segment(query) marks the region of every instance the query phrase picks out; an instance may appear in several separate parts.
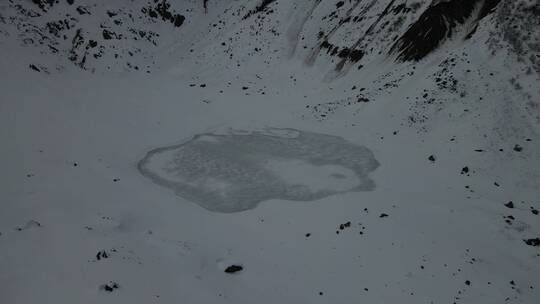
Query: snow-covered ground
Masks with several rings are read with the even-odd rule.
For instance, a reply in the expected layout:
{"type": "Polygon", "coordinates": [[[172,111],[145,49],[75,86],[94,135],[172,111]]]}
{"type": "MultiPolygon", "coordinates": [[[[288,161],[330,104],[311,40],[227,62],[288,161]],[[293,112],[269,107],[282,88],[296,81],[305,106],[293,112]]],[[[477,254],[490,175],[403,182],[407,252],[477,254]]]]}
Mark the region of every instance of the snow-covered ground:
{"type": "MultiPolygon", "coordinates": [[[[0,183],[0,303],[387,303],[538,303],[540,293],[540,214],[540,165],[538,105],[538,75],[503,50],[494,54],[483,47],[494,27],[485,22],[469,42],[449,41],[446,47],[417,63],[395,63],[390,57],[370,55],[361,70],[354,65],[335,73],[333,58],[323,55],[310,66],[305,64],[312,51],[293,39],[297,33],[332,29],[331,21],[316,21],[337,3],[323,2],[317,9],[298,1],[271,3],[272,12],[243,18],[254,5],[246,1],[210,1],[208,15],[204,15],[197,0],[181,4],[200,8],[186,11],[185,32],[177,39],[172,31],[162,35],[164,43],[146,50],[154,57],[134,56],[131,66],[153,65],[149,73],[129,69],[105,47],[103,60],[84,70],[59,56],[42,53],[39,46],[20,46],[15,28],[0,22],[3,35],[0,46],[0,157],[3,161],[0,183]],[[140,167],[175,182],[174,187],[162,187],[141,173],[140,167]],[[176,188],[182,182],[197,183],[195,195],[176,188]],[[239,203],[222,209],[215,204],[227,203],[231,191],[239,203]],[[144,167],[142,160],[155,156],[157,165],[144,167]],[[205,200],[206,191],[228,195],[205,200]],[[231,265],[243,266],[239,273],[224,272],[231,265]],[[452,89],[438,83],[458,79],[452,89]],[[360,161],[360,169],[345,160],[360,161]],[[201,153],[182,158],[181,152],[201,153]]],[[[88,8],[104,12],[111,7],[99,4],[88,8]]],[[[340,15],[356,2],[346,1],[340,15]]],[[[384,9],[387,1],[380,1],[373,9],[384,9]]],[[[347,30],[339,29],[336,35],[346,36],[347,30]]]]}

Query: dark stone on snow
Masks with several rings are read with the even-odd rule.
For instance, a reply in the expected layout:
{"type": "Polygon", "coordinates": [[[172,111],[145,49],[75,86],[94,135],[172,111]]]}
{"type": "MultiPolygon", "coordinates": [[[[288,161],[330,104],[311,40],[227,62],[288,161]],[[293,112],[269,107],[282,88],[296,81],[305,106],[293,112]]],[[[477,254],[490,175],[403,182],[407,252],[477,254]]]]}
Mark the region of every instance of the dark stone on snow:
{"type": "Polygon", "coordinates": [[[34,64],[30,64],[29,67],[33,70],[39,72],[40,72],[40,69],[36,66],[34,64]]]}
{"type": "Polygon", "coordinates": [[[235,273],[243,270],[243,266],[237,265],[231,265],[226,268],[224,272],[227,273],[235,273]]]}
{"type": "Polygon", "coordinates": [[[175,14],[174,21],[174,25],[175,27],[179,27],[184,23],[185,19],[185,17],[181,15],[177,14],[176,16],[175,14]]]}
{"type": "Polygon", "coordinates": [[[109,31],[104,29],[102,34],[104,39],[107,40],[109,40],[113,38],[112,35],[113,34],[109,31]]]}
{"type": "Polygon", "coordinates": [[[110,282],[109,284],[103,284],[100,288],[108,292],[113,292],[114,290],[119,288],[119,287],[118,283],[114,282],[110,282]]]}
{"type": "Polygon", "coordinates": [[[509,203],[504,204],[506,207],[511,209],[514,208],[514,205],[512,201],[507,202],[509,203]]]}
{"type": "Polygon", "coordinates": [[[243,18],[244,19],[246,19],[253,15],[264,11],[268,9],[268,6],[272,3],[276,1],[277,0],[262,0],[261,4],[258,5],[254,10],[250,10],[243,18]]]}
{"type": "Polygon", "coordinates": [[[540,238],[536,237],[538,238],[533,238],[524,240],[525,243],[530,246],[536,247],[540,246],[540,238]]]}
{"type": "Polygon", "coordinates": [[[96,254],[96,258],[98,261],[102,259],[105,259],[109,257],[108,253],[104,250],[101,251],[100,251],[96,254]]]}

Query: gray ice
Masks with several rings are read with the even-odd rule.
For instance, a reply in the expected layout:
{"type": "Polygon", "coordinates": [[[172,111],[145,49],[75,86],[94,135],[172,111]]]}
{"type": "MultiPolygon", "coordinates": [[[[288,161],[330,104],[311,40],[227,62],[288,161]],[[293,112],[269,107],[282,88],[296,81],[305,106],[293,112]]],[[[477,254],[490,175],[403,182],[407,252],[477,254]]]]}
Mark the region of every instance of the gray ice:
{"type": "Polygon", "coordinates": [[[198,134],[181,144],[154,149],[147,153],[137,166],[140,172],[157,184],[172,190],[180,197],[193,202],[211,211],[226,213],[238,212],[254,208],[261,202],[272,199],[299,201],[312,201],[336,194],[354,191],[369,191],[375,189],[375,183],[367,176],[380,165],[368,148],[351,143],[340,137],[291,129],[272,129],[256,131],[198,134]]]}

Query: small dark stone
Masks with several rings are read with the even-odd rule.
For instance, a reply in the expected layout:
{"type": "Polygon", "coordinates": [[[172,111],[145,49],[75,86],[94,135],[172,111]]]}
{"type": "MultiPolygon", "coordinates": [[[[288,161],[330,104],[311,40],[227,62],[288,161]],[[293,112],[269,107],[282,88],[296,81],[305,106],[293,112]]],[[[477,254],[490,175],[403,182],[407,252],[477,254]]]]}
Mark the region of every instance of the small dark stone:
{"type": "Polygon", "coordinates": [[[514,207],[514,205],[512,201],[510,201],[507,203],[503,205],[506,206],[508,208],[513,209],[514,207]]]}
{"type": "Polygon", "coordinates": [[[538,215],[539,213],[539,211],[537,209],[531,208],[531,212],[535,215],[538,215]]]}
{"type": "Polygon", "coordinates": [[[39,72],[40,72],[40,70],[36,65],[32,64],[30,64],[29,67],[33,70],[39,72]]]}
{"type": "Polygon", "coordinates": [[[99,251],[96,255],[96,258],[99,262],[99,260],[108,258],[109,256],[105,250],[101,250],[103,251],[99,251]]]}
{"type": "Polygon", "coordinates": [[[227,273],[235,273],[243,270],[243,266],[237,265],[231,265],[226,268],[224,272],[227,273]]]}
{"type": "Polygon", "coordinates": [[[430,155],[428,158],[429,161],[434,162],[435,162],[436,159],[434,155],[430,155]]]}
{"type": "Polygon", "coordinates": [[[525,243],[530,246],[536,247],[540,246],[540,238],[536,237],[538,238],[533,238],[524,240],[525,243]]]}
{"type": "Polygon", "coordinates": [[[176,14],[178,15],[175,15],[173,24],[174,24],[175,27],[180,27],[184,22],[185,21],[185,17],[182,15],[176,14]]]}
{"type": "Polygon", "coordinates": [[[467,286],[470,286],[471,284],[472,283],[468,280],[466,280],[465,283],[467,286]]]}
{"type": "Polygon", "coordinates": [[[115,282],[111,282],[108,284],[104,284],[100,287],[104,290],[108,292],[113,292],[114,290],[119,288],[119,284],[115,282]]]}
{"type": "Polygon", "coordinates": [[[382,218],[390,216],[389,215],[385,213],[381,213],[379,217],[382,218]]]}
{"type": "Polygon", "coordinates": [[[112,39],[112,33],[109,31],[104,29],[102,33],[103,38],[106,40],[108,40],[112,39]]]}
{"type": "Polygon", "coordinates": [[[468,166],[466,166],[462,168],[461,173],[462,174],[466,174],[470,171],[469,170],[468,166]]]}
{"type": "Polygon", "coordinates": [[[517,152],[521,152],[523,149],[523,147],[519,146],[521,145],[516,144],[513,149],[513,150],[517,152]]]}
{"type": "Polygon", "coordinates": [[[85,8],[86,7],[80,6],[76,8],[77,12],[81,15],[90,14],[90,12],[85,8]]]}

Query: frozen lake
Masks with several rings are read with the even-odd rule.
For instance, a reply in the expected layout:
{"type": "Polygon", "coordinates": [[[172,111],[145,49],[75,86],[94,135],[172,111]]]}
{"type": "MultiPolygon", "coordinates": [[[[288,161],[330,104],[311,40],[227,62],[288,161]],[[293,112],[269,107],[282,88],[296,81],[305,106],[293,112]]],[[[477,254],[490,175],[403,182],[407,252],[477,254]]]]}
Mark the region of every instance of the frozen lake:
{"type": "Polygon", "coordinates": [[[299,201],[310,201],[341,193],[353,191],[369,191],[375,188],[375,183],[367,176],[378,167],[379,163],[368,148],[351,143],[340,137],[290,129],[265,129],[256,131],[198,134],[181,144],[154,149],[148,153],[138,164],[140,172],[157,184],[172,190],[179,196],[195,203],[211,211],[227,213],[238,212],[254,208],[261,202],[272,199],[299,201]]]}

